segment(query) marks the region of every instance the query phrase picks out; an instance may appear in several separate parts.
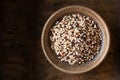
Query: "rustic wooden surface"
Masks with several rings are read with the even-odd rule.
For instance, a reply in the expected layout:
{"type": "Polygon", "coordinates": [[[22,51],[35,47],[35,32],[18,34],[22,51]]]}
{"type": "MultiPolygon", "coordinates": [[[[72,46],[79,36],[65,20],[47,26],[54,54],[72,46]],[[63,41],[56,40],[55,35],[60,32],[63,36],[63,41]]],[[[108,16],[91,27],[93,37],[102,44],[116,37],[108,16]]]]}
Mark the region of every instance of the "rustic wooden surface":
{"type": "Polygon", "coordinates": [[[120,44],[119,46],[120,40],[120,0],[0,0],[0,80],[120,80],[120,48],[120,44]],[[109,28],[111,35],[111,46],[108,54],[104,61],[96,68],[89,72],[82,74],[78,74],[76,75],[63,73],[55,69],[46,59],[42,51],[40,42],[41,32],[45,23],[49,16],[57,10],[63,7],[69,5],[81,5],[86,6],[94,10],[101,15],[106,22],[109,28]]]}

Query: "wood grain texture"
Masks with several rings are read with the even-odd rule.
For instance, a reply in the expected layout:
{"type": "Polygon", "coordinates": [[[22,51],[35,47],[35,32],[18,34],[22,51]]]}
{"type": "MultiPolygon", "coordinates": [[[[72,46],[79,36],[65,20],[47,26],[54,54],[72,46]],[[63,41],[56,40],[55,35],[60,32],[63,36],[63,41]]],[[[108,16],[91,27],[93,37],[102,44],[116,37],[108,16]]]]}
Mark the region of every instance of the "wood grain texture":
{"type": "Polygon", "coordinates": [[[120,34],[120,1],[118,0],[66,0],[0,0],[0,80],[119,80],[120,76],[120,48],[119,44],[120,38],[119,32],[120,34]],[[55,69],[46,59],[41,48],[40,38],[41,36],[41,32],[43,28],[44,24],[51,14],[55,12],[56,10],[69,5],[80,5],[88,7],[94,10],[101,15],[101,16],[106,22],[110,31],[111,37],[111,46],[108,54],[104,61],[96,68],[89,72],[82,74],[78,74],[76,75],[63,73],[55,69]]]}

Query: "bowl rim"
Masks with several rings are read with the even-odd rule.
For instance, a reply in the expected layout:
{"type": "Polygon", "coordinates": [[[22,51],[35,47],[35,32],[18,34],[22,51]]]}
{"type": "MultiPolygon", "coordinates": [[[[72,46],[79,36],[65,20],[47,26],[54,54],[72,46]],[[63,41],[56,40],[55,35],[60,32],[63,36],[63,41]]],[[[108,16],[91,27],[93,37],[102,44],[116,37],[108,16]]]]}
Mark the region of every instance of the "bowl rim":
{"type": "Polygon", "coordinates": [[[41,43],[42,49],[44,53],[44,54],[47,59],[52,65],[52,66],[61,71],[66,73],[70,73],[74,74],[83,73],[87,72],[95,68],[103,61],[107,54],[110,47],[110,41],[111,43],[110,34],[108,27],[106,23],[100,15],[91,9],[87,7],[79,5],[69,5],[71,6],[67,6],[59,9],[50,16],[46,22],[43,28],[41,36],[41,43]],[[45,50],[44,44],[44,40],[43,40],[46,28],[50,20],[56,15],[62,11],[69,8],[79,8],[77,7],[81,8],[80,7],[85,9],[91,12],[99,18],[102,24],[103,24],[106,31],[107,37],[108,38],[107,47],[104,53],[104,54],[103,58],[102,56],[99,62],[95,64],[90,68],[86,70],[82,71],[75,72],[71,71],[68,71],[60,67],[59,67],[52,62],[47,54],[47,52],[45,50]]]}

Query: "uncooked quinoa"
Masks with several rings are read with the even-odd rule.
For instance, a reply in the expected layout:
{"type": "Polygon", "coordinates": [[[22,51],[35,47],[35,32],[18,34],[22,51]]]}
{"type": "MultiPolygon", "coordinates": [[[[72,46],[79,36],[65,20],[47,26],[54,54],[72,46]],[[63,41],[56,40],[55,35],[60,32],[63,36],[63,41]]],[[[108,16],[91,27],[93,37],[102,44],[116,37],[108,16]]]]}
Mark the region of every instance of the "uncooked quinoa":
{"type": "Polygon", "coordinates": [[[79,65],[85,63],[94,59],[97,54],[99,54],[102,42],[102,33],[97,23],[91,18],[82,14],[77,14],[73,13],[75,14],[70,14],[63,16],[60,20],[56,21],[51,30],[50,41],[51,39],[51,48],[54,50],[57,57],[61,62],[65,62],[71,65],[79,65]]]}

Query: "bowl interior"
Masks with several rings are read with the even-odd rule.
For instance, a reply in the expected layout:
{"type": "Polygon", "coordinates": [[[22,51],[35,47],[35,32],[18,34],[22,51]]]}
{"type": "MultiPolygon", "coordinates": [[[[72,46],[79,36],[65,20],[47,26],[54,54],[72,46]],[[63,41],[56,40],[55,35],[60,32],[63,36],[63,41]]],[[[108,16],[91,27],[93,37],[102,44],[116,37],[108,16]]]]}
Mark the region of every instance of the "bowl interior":
{"type": "Polygon", "coordinates": [[[64,72],[71,73],[82,73],[90,70],[94,68],[103,60],[107,53],[109,46],[109,33],[106,25],[102,18],[96,13],[93,11],[87,8],[80,6],[68,6],[70,7],[66,7],[61,9],[56,12],[49,18],[44,27],[42,34],[41,43],[42,41],[42,47],[46,57],[51,64],[56,68],[64,72]],[[51,49],[50,38],[51,33],[50,29],[52,28],[56,21],[62,17],[67,14],[71,14],[72,13],[78,13],[88,16],[94,20],[95,20],[102,32],[103,37],[102,46],[99,54],[91,61],[81,65],[70,65],[66,63],[60,62],[57,58],[55,53],[54,50],[51,49]]]}

